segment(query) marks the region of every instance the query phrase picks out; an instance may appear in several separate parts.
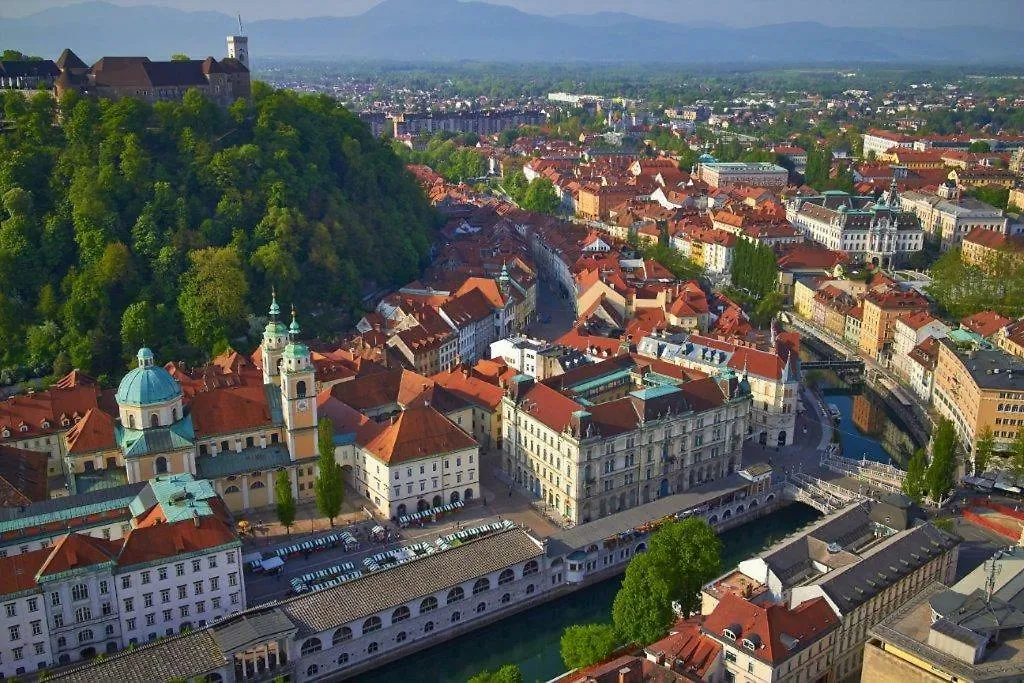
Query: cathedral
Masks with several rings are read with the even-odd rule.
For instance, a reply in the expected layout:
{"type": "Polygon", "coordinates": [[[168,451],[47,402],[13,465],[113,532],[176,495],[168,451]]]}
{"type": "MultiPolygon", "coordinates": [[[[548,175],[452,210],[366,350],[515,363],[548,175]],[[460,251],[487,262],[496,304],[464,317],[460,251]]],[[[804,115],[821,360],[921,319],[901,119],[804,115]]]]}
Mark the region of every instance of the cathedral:
{"type": "Polygon", "coordinates": [[[155,363],[153,351],[145,347],[138,352],[138,365],[122,378],[116,394],[119,421],[115,426],[115,440],[123,460],[129,483],[142,482],[164,473],[187,473],[210,481],[232,511],[240,511],[274,504],[274,476],[280,469],[289,472],[293,495],[298,502],[313,498],[317,454],[317,410],[315,372],[309,348],[299,340],[300,328],[294,309],[290,326],[280,320],[280,308],[274,298],[259,353],[262,359],[262,377],[251,367],[233,374],[230,383],[190,393],[186,377],[176,378],[172,371],[155,363]]]}

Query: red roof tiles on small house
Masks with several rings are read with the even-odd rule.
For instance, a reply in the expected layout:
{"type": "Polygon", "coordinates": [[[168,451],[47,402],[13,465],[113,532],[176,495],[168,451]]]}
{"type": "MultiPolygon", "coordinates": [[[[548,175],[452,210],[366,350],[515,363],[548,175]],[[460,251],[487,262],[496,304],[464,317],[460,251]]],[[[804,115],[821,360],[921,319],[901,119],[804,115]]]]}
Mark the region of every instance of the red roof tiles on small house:
{"type": "Polygon", "coordinates": [[[441,455],[455,451],[477,447],[477,442],[431,406],[419,406],[404,410],[373,439],[364,447],[376,457],[388,464],[441,455]]]}
{"type": "Polygon", "coordinates": [[[98,409],[94,408],[87,411],[84,417],[67,432],[65,436],[68,452],[77,455],[101,451],[111,450],[117,447],[115,436],[115,423],[113,417],[98,409]]]}
{"type": "Polygon", "coordinates": [[[39,576],[50,575],[107,562],[115,562],[123,541],[113,541],[94,537],[78,533],[71,533],[64,537],[55,544],[48,557],[37,572],[39,576]]]}
{"type": "Polygon", "coordinates": [[[989,310],[979,312],[966,317],[960,321],[962,327],[983,337],[988,337],[994,334],[999,330],[1011,323],[1011,319],[1004,317],[994,311],[989,310]]]}

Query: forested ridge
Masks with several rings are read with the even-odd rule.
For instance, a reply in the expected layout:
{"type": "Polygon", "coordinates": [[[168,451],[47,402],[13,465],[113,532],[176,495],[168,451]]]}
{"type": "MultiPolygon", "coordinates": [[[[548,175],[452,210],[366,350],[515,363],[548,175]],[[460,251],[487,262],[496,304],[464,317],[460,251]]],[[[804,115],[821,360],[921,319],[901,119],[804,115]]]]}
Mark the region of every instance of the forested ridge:
{"type": "Polygon", "coordinates": [[[179,103],[146,104],[132,99],[112,102],[67,95],[58,103],[49,94],[0,93],[3,114],[0,126],[0,382],[75,368],[116,380],[140,344],[153,346],[160,359],[201,360],[248,335],[255,342],[247,315],[265,313],[273,285],[284,310],[292,302],[299,308],[304,332],[338,335],[358,307],[363,290],[414,279],[428,254],[437,216],[389,146],[371,137],[360,120],[327,96],[302,95],[255,84],[253,102],[239,100],[225,112],[193,90],[179,103]]]}

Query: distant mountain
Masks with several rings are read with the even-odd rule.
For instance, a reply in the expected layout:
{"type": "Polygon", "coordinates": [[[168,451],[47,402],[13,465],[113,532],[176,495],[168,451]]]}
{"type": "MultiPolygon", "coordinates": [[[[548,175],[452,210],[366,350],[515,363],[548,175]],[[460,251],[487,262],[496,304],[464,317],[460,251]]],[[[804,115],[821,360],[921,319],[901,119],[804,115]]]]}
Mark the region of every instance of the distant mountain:
{"type": "MultiPolygon", "coordinates": [[[[503,6],[455,0],[387,0],[358,16],[247,22],[246,26],[254,61],[263,56],[353,59],[589,62],[735,63],[739,64],[884,62],[1024,64],[1024,31],[973,27],[924,29],[910,27],[842,28],[801,21],[741,29],[712,24],[678,24],[611,12],[588,15],[540,16],[503,6]]],[[[164,7],[141,6],[123,7],[101,1],[45,10],[27,17],[0,21],[0,46],[55,58],[67,46],[88,61],[106,55],[146,54],[158,59],[180,51],[198,57],[224,54],[224,36],[237,31],[236,19],[216,12],[185,12],[164,7]]]]}

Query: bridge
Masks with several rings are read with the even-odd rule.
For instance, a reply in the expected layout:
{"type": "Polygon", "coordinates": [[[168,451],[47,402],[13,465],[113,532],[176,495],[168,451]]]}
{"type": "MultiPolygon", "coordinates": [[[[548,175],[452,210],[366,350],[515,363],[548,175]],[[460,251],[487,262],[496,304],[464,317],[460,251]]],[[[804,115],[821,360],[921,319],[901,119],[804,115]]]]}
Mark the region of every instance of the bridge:
{"type": "Polygon", "coordinates": [[[850,371],[855,371],[859,373],[864,373],[865,365],[862,360],[850,359],[852,360],[836,360],[814,361],[800,362],[801,369],[806,370],[832,370],[837,372],[850,371]]]}
{"type": "Polygon", "coordinates": [[[843,457],[835,453],[824,453],[820,460],[820,468],[852,477],[862,481],[875,488],[892,493],[901,493],[906,475],[905,471],[892,465],[865,459],[855,459],[843,457]]]}
{"type": "Polygon", "coordinates": [[[845,488],[803,473],[791,473],[787,478],[783,490],[784,496],[788,499],[806,504],[825,514],[833,512],[853,502],[864,500],[864,497],[845,488]]]}

